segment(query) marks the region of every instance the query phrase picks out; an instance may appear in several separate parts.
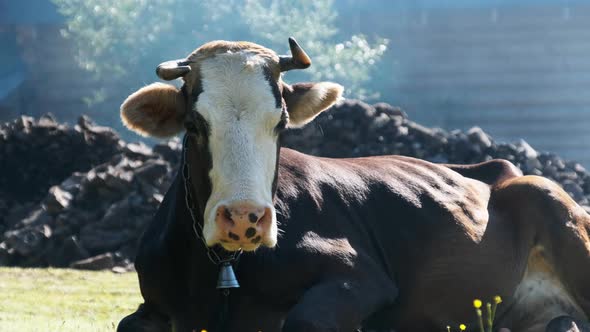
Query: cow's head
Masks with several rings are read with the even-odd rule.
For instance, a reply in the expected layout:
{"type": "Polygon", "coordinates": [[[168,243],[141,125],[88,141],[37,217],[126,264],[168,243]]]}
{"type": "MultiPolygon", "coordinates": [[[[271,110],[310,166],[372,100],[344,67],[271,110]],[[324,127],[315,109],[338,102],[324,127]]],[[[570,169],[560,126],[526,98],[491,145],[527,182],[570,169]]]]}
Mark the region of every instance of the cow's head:
{"type": "Polygon", "coordinates": [[[291,37],[290,42],[291,56],[279,56],[271,50],[249,42],[214,41],[201,46],[185,59],[165,62],[158,66],[156,72],[162,80],[184,79],[183,89],[160,83],[154,83],[139,90],[128,97],[121,107],[122,120],[129,129],[146,136],[169,137],[187,129],[191,134],[191,151],[205,170],[202,175],[210,186],[207,197],[202,197],[203,190],[197,190],[198,199],[203,200],[203,234],[208,245],[221,244],[226,250],[254,250],[260,245],[271,247],[277,243],[277,227],[273,196],[277,172],[279,135],[286,128],[303,126],[332,105],[342,96],[342,86],[328,82],[287,85],[281,79],[281,72],[309,67],[312,61],[291,37]]]}

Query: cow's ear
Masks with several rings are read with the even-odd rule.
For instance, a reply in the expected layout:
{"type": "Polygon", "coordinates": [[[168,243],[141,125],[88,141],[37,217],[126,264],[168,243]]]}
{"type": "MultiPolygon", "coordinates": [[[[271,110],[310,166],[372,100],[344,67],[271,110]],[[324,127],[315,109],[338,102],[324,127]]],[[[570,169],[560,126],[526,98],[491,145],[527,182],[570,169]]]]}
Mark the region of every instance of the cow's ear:
{"type": "Polygon", "coordinates": [[[141,135],[163,138],[172,136],[177,134],[183,130],[184,121],[186,110],[186,102],[181,91],[177,88],[170,85],[159,83],[154,83],[140,89],[132,94],[125,100],[121,106],[121,117],[125,126],[131,130],[141,135]]]}
{"type": "Polygon", "coordinates": [[[301,127],[313,120],[315,117],[341,99],[343,88],[341,85],[330,82],[321,82],[319,83],[300,83],[290,86],[284,83],[283,94],[289,115],[289,127],[296,128],[301,127]]]}

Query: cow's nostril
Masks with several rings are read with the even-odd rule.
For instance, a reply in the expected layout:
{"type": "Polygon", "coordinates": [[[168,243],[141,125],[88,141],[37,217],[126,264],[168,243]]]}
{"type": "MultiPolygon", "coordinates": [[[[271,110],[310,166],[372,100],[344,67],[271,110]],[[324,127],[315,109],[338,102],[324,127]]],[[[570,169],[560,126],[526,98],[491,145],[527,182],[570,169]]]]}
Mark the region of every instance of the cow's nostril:
{"type": "Polygon", "coordinates": [[[235,225],[235,221],[232,219],[232,215],[230,210],[225,206],[221,206],[217,209],[216,218],[217,222],[222,224],[226,227],[231,228],[235,225]]]}
{"type": "Polygon", "coordinates": [[[227,207],[223,207],[223,209],[224,217],[230,220],[232,220],[232,216],[231,212],[227,207]]]}
{"type": "Polygon", "coordinates": [[[240,239],[240,237],[236,234],[230,231],[229,233],[228,231],[228,234],[229,238],[230,238],[235,241],[239,241],[240,239]]]}
{"type": "Polygon", "coordinates": [[[249,221],[252,223],[256,223],[259,219],[259,217],[254,213],[250,213],[249,216],[249,221]]]}
{"type": "Polygon", "coordinates": [[[271,216],[271,210],[270,208],[266,208],[261,212],[263,213],[258,219],[256,222],[257,226],[262,226],[262,227],[266,224],[267,226],[270,222],[272,217],[271,216]]]}

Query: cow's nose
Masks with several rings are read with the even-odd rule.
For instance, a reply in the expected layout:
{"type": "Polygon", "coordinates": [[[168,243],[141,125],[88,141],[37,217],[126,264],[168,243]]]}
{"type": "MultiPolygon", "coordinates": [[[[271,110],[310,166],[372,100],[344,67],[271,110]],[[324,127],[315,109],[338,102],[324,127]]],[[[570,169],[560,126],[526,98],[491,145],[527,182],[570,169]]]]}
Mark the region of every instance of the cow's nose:
{"type": "Polygon", "coordinates": [[[231,204],[218,206],[216,216],[216,225],[220,228],[221,242],[249,245],[258,245],[269,231],[271,224],[271,211],[270,207],[246,202],[237,202],[231,204]]]}

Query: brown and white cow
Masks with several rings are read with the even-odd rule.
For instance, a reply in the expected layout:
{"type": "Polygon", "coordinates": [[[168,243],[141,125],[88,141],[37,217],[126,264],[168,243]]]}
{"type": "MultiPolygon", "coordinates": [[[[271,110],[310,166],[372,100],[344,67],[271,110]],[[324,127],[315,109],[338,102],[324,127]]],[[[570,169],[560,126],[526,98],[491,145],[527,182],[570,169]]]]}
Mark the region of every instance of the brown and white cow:
{"type": "Polygon", "coordinates": [[[472,166],[440,165],[402,156],[388,156],[348,159],[317,158],[279,147],[282,131],[304,125],[341,98],[342,86],[329,82],[287,85],[281,78],[281,72],[310,66],[311,60],[291,38],[292,56],[279,57],[275,52],[253,43],[216,41],[203,45],[185,59],[162,63],[156,72],[164,80],[183,78],[182,89],[156,82],[133,93],[121,106],[122,118],[127,127],[145,136],[164,137],[186,131],[183,161],[187,166],[176,178],[140,243],[136,264],[144,303],[131,315],[122,320],[117,331],[220,331],[216,323],[224,303],[215,288],[218,269],[210,260],[211,250],[220,246],[228,251],[245,250],[235,267],[241,287],[231,293],[224,323],[226,331],[251,332],[355,331],[359,328],[382,331],[444,331],[444,326],[470,322],[476,326],[470,305],[472,298],[500,295],[505,299],[498,312],[496,326],[510,328],[513,332],[568,331],[574,323],[581,331],[590,331],[586,322],[590,313],[590,217],[558,185],[542,177],[524,176],[510,163],[500,159],[472,166]]]}

